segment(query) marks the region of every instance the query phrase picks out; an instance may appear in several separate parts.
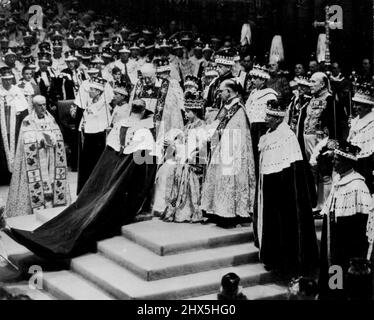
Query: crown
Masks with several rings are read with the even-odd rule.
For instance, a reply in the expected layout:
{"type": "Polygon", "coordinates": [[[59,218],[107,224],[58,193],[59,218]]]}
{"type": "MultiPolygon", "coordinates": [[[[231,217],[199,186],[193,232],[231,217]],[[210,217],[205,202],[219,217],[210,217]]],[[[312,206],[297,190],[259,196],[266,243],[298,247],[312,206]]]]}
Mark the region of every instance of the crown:
{"type": "Polygon", "coordinates": [[[103,91],[104,89],[104,87],[107,82],[108,81],[103,78],[99,77],[92,77],[90,80],[90,86],[91,88],[95,88],[103,91]]]}
{"type": "Polygon", "coordinates": [[[253,77],[261,78],[262,79],[266,80],[270,79],[269,71],[268,70],[265,66],[255,65],[254,65],[252,70],[251,70],[249,74],[253,77]]]}
{"type": "Polygon", "coordinates": [[[126,96],[130,95],[129,94],[128,90],[124,87],[119,86],[121,87],[117,87],[113,89],[113,92],[119,94],[126,96]]]}
{"type": "Polygon", "coordinates": [[[185,109],[189,109],[202,110],[204,107],[205,101],[202,97],[201,92],[199,92],[199,91],[194,93],[187,91],[184,98],[184,103],[185,109]]]}
{"type": "Polygon", "coordinates": [[[166,72],[171,70],[170,68],[170,64],[168,59],[166,58],[155,58],[154,61],[154,63],[156,67],[156,72],[159,73],[166,72]]]}
{"type": "Polygon", "coordinates": [[[308,88],[311,84],[309,80],[309,78],[305,77],[297,77],[295,81],[296,81],[297,85],[306,86],[308,86],[308,88]]]}
{"type": "Polygon", "coordinates": [[[269,115],[277,117],[285,117],[286,115],[286,106],[279,102],[281,101],[277,100],[273,100],[275,99],[267,101],[267,105],[266,114],[269,115]]]}
{"type": "Polygon", "coordinates": [[[212,77],[217,77],[219,75],[217,69],[217,67],[213,65],[210,65],[206,67],[204,71],[204,76],[207,77],[211,76],[212,77]]]}
{"type": "Polygon", "coordinates": [[[224,49],[217,52],[215,58],[215,63],[218,64],[230,66],[232,66],[235,64],[234,59],[235,53],[234,53],[228,48],[226,49],[224,49]]]}
{"type": "Polygon", "coordinates": [[[184,85],[185,87],[188,86],[192,86],[198,88],[198,84],[199,80],[198,78],[192,75],[187,75],[185,79],[184,85]]]}
{"type": "Polygon", "coordinates": [[[343,157],[347,158],[351,160],[356,161],[358,160],[358,155],[361,151],[361,148],[352,144],[346,141],[336,141],[336,147],[334,151],[334,153],[343,157]]]}
{"type": "Polygon", "coordinates": [[[374,87],[369,83],[362,83],[356,86],[357,90],[353,98],[352,97],[352,101],[365,104],[374,105],[374,87]]]}

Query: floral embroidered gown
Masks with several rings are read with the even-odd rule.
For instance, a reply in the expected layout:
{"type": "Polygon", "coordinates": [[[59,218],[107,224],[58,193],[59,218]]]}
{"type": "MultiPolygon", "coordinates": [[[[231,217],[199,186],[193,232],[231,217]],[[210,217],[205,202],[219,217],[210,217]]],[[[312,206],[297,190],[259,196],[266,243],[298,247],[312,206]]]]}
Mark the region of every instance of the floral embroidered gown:
{"type": "Polygon", "coordinates": [[[184,131],[185,135],[183,143],[179,147],[179,153],[180,163],[175,165],[167,178],[166,197],[167,206],[162,217],[165,221],[184,222],[198,222],[202,220],[202,213],[200,208],[202,177],[206,157],[206,153],[200,148],[201,142],[199,139],[199,131],[203,130],[204,124],[203,120],[198,119],[192,123],[188,123],[184,131]],[[187,150],[192,152],[185,157],[181,154],[187,150]]]}
{"type": "Polygon", "coordinates": [[[6,209],[5,213],[7,217],[11,217],[32,214],[37,210],[41,210],[53,207],[69,205],[71,200],[67,177],[67,169],[66,156],[62,134],[57,124],[52,116],[47,112],[44,118],[38,119],[34,111],[23,120],[20,132],[20,137],[14,163],[14,169],[9,191],[6,209]]]}

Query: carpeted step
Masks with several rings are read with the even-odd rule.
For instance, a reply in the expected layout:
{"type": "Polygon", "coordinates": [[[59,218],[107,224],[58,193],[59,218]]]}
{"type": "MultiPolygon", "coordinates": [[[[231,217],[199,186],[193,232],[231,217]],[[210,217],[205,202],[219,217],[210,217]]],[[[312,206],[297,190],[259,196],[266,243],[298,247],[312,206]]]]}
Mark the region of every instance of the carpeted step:
{"type": "Polygon", "coordinates": [[[92,283],[86,280],[80,276],[70,271],[60,271],[58,272],[52,272],[44,275],[43,284],[44,289],[57,298],[61,300],[112,300],[113,298],[108,294],[104,292],[92,283]]]}
{"type": "Polygon", "coordinates": [[[241,282],[244,286],[248,286],[268,283],[273,280],[273,275],[269,272],[265,270],[261,264],[248,264],[218,269],[153,281],[146,281],[113,261],[99,254],[90,254],[72,260],[71,268],[75,272],[94,283],[102,289],[118,299],[182,299],[190,297],[213,293],[219,289],[222,276],[230,272],[236,272],[241,278],[241,282]]]}
{"type": "Polygon", "coordinates": [[[172,255],[160,256],[149,250],[123,237],[116,237],[98,243],[98,249],[103,255],[116,262],[135,273],[143,279],[149,281],[167,278],[209,270],[250,263],[254,263],[258,262],[258,249],[251,243],[246,243],[216,248],[198,250],[172,255]]]}
{"type": "Polygon", "coordinates": [[[223,229],[212,224],[204,225],[200,224],[178,223],[167,223],[157,219],[150,220],[152,221],[147,221],[125,226],[122,229],[124,237],[132,241],[145,247],[159,255],[169,255],[187,251],[225,246],[240,243],[248,243],[253,239],[252,227],[243,227],[231,229],[223,229]]]}

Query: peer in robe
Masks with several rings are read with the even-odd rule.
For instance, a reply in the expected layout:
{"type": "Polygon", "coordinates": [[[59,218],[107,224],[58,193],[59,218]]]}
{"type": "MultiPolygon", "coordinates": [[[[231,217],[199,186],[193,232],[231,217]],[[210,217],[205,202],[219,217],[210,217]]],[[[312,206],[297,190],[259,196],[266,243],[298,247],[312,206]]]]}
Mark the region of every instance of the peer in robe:
{"type": "Polygon", "coordinates": [[[371,194],[374,194],[374,117],[374,113],[373,109],[374,105],[374,93],[370,84],[362,84],[352,99],[358,116],[352,120],[347,141],[361,148],[361,152],[357,155],[358,159],[356,167],[356,170],[363,176],[371,194]]]}
{"type": "Polygon", "coordinates": [[[54,118],[46,109],[46,99],[42,96],[38,95],[33,98],[33,109],[29,115],[23,120],[20,130],[20,135],[14,164],[14,168],[6,205],[5,216],[10,217],[21,216],[30,214],[53,207],[62,206],[67,206],[70,202],[70,195],[67,177],[67,169],[65,149],[62,134],[54,118]]]}
{"type": "Polygon", "coordinates": [[[363,176],[354,169],[359,158],[360,148],[345,141],[333,141],[329,149],[332,153],[334,170],[338,173],[334,178],[333,185],[331,192],[325,203],[321,213],[324,216],[323,221],[320,256],[320,275],[319,279],[320,293],[319,297],[321,300],[330,299],[347,299],[347,294],[348,282],[343,281],[343,288],[333,290],[329,285],[330,279],[329,268],[334,265],[341,266],[344,278],[350,266],[350,260],[359,258],[365,261],[368,253],[368,239],[372,244],[372,217],[369,221],[369,216],[373,215],[370,211],[372,204],[372,198],[363,176]],[[371,232],[367,232],[371,227],[371,232]]]}
{"type": "Polygon", "coordinates": [[[28,103],[24,95],[19,87],[13,84],[14,80],[14,76],[9,68],[4,68],[1,75],[2,85],[0,88],[0,185],[9,184],[13,170],[15,156],[19,132],[22,121],[28,114],[28,103]]]}
{"type": "Polygon", "coordinates": [[[318,249],[310,196],[308,190],[307,176],[302,153],[297,138],[284,119],[286,115],[286,106],[276,100],[269,100],[266,112],[266,119],[269,129],[266,134],[262,136],[259,143],[260,159],[259,177],[258,216],[257,226],[259,241],[259,257],[266,269],[276,271],[285,277],[308,275],[313,272],[318,260],[318,249]]]}

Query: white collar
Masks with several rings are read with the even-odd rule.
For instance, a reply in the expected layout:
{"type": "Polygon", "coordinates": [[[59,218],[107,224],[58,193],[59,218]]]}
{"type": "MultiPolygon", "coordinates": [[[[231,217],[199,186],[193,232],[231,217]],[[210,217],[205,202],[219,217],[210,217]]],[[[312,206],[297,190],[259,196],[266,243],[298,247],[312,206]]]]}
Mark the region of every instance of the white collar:
{"type": "Polygon", "coordinates": [[[370,123],[374,121],[374,111],[372,111],[366,115],[362,118],[359,118],[358,116],[352,121],[352,125],[351,130],[358,131],[370,123]]]}
{"type": "Polygon", "coordinates": [[[365,181],[364,177],[358,173],[353,169],[348,173],[342,177],[339,176],[341,175],[337,175],[337,180],[335,183],[336,186],[341,186],[346,185],[351,182],[355,180],[360,180],[365,181]]]}

